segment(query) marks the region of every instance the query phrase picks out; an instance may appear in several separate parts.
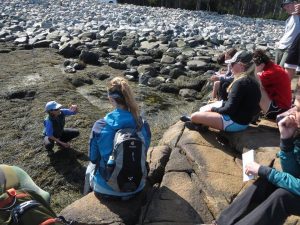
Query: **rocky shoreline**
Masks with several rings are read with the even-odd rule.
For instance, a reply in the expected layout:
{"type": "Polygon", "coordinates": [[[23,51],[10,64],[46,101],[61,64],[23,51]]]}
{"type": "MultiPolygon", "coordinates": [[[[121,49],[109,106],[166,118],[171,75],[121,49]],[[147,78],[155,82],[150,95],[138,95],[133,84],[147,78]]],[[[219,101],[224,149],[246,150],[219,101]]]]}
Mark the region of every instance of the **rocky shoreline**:
{"type": "MultiPolygon", "coordinates": [[[[272,50],[278,38],[283,31],[283,21],[267,20],[240,17],[229,15],[221,15],[200,11],[191,11],[176,9],[155,8],[130,5],[110,4],[101,4],[97,1],[63,1],[61,5],[56,0],[42,1],[22,1],[5,1],[0,6],[1,13],[0,18],[0,42],[11,42],[20,48],[28,49],[32,48],[47,47],[57,49],[60,54],[67,58],[74,58],[78,60],[68,60],[65,64],[65,72],[74,73],[78,70],[84,69],[84,64],[107,65],[113,68],[124,70],[124,75],[130,80],[138,80],[142,84],[153,87],[158,87],[158,90],[174,93],[178,93],[181,88],[191,88],[171,85],[180,76],[196,77],[213,68],[216,53],[233,46],[250,50],[257,48],[272,50]]],[[[180,94],[188,98],[196,98],[196,92],[184,90],[180,94]]],[[[201,83],[190,89],[198,91],[202,88],[201,83]]]]}

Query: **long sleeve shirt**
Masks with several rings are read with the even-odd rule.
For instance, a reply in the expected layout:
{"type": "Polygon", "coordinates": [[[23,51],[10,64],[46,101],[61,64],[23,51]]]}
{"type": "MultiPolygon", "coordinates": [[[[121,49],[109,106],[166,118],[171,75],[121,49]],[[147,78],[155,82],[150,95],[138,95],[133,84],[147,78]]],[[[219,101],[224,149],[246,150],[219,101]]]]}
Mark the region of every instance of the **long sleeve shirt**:
{"type": "Polygon", "coordinates": [[[267,178],[270,182],[277,186],[285,189],[295,194],[300,196],[300,178],[299,180],[300,174],[300,139],[288,138],[290,139],[282,139],[280,144],[281,150],[278,154],[281,164],[282,168],[282,172],[270,167],[264,166],[260,166],[258,173],[259,176],[267,178]]]}
{"type": "Polygon", "coordinates": [[[228,100],[224,102],[222,107],[218,108],[213,107],[210,111],[216,112],[220,114],[230,116],[231,120],[239,124],[244,125],[248,125],[256,114],[259,112],[259,103],[261,96],[261,94],[258,82],[251,78],[246,76],[244,77],[232,82],[234,82],[228,96],[228,100]]]}

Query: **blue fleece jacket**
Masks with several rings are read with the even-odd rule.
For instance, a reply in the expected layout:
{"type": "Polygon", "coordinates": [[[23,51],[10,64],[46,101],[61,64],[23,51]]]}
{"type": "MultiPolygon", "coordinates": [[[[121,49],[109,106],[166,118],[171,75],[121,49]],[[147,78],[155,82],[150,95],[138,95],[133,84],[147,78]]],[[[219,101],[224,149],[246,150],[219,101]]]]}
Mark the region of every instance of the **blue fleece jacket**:
{"type": "Polygon", "coordinates": [[[277,170],[273,168],[262,166],[259,168],[258,175],[266,178],[272,183],[277,186],[285,189],[295,194],[300,196],[300,178],[299,180],[300,174],[300,139],[288,138],[290,139],[282,139],[280,144],[281,150],[277,155],[279,156],[283,172],[277,170]]]}
{"type": "MultiPolygon", "coordinates": [[[[138,192],[142,190],[145,184],[142,182],[138,189],[133,193],[121,193],[113,191],[111,187],[107,185],[107,184],[104,178],[104,174],[105,166],[108,160],[113,148],[113,142],[115,134],[119,129],[128,128],[136,128],[136,123],[133,116],[129,111],[120,109],[116,109],[109,113],[103,118],[95,122],[92,130],[90,138],[89,155],[90,161],[95,164],[98,164],[99,168],[93,176],[94,186],[93,188],[96,192],[109,195],[120,196],[126,196],[138,192]]],[[[151,137],[151,133],[149,128],[146,122],[144,122],[141,132],[143,136],[145,144],[146,149],[148,149],[150,145],[151,137]]]]}

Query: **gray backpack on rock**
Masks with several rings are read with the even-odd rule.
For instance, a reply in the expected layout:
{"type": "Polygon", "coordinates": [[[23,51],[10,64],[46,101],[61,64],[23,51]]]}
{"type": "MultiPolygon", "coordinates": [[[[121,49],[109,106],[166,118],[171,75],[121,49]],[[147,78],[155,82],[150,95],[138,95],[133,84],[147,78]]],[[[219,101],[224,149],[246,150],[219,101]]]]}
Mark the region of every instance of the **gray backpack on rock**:
{"type": "Polygon", "coordinates": [[[146,148],[144,143],[144,139],[140,131],[136,131],[136,129],[128,128],[117,130],[114,139],[114,145],[112,153],[110,157],[114,159],[114,168],[111,174],[107,175],[107,183],[110,187],[116,191],[121,192],[134,192],[140,185],[142,181],[144,184],[147,176],[146,161],[146,148]]]}

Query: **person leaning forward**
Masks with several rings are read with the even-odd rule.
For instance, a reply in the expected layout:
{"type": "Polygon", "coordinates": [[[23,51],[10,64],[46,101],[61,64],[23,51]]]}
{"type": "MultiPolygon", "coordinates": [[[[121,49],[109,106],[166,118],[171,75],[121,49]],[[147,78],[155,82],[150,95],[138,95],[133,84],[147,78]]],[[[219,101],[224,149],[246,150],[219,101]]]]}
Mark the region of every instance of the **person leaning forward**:
{"type": "Polygon", "coordinates": [[[60,104],[55,101],[49,101],[45,107],[45,112],[48,114],[44,120],[44,143],[45,147],[48,152],[48,156],[54,154],[53,149],[55,143],[64,149],[69,149],[70,145],[68,142],[79,135],[79,130],[72,128],[64,128],[65,124],[65,117],[68,116],[77,114],[78,110],[77,105],[71,105],[70,109],[62,108],[62,104],[60,104]]]}

